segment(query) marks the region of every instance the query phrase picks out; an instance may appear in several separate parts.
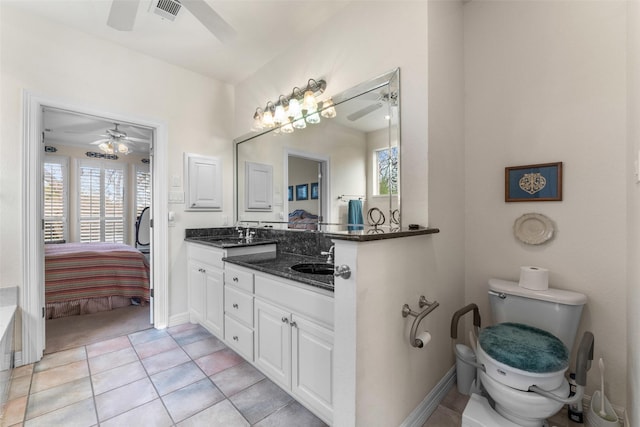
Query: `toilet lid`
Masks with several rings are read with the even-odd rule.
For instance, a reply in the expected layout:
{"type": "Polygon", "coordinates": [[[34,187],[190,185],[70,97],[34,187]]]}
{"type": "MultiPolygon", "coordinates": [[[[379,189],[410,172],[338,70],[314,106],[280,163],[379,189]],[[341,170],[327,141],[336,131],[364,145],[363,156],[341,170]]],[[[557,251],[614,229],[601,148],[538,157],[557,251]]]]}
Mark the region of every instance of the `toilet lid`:
{"type": "Polygon", "coordinates": [[[568,367],[569,352],[562,341],[549,332],[528,325],[507,322],[488,327],[480,331],[478,342],[487,355],[497,361],[514,368],[533,373],[549,373],[564,370],[568,367]]]}

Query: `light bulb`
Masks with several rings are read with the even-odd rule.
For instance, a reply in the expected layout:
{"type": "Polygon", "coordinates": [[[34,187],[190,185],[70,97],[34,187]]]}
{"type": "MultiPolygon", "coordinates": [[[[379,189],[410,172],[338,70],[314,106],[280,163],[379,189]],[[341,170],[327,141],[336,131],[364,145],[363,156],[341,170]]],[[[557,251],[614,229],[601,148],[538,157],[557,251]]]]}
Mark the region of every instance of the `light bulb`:
{"type": "Polygon", "coordinates": [[[306,110],[308,115],[310,111],[315,111],[317,108],[317,102],[314,95],[312,90],[307,90],[304,95],[303,105],[302,108],[306,110]]]}
{"type": "Polygon", "coordinates": [[[285,122],[286,117],[284,108],[282,104],[278,104],[275,109],[275,112],[273,116],[273,120],[275,125],[280,125],[285,122]]]}
{"type": "Polygon", "coordinates": [[[333,103],[331,98],[330,98],[322,103],[322,108],[323,108],[321,112],[322,117],[329,118],[335,118],[337,114],[333,103]]]}
{"type": "Polygon", "coordinates": [[[282,133],[289,134],[294,132],[294,129],[291,122],[290,122],[289,118],[286,118],[285,123],[281,128],[282,133]]]}
{"type": "Polygon", "coordinates": [[[262,116],[261,110],[257,109],[253,117],[253,123],[252,130],[257,131],[259,131],[263,129],[262,116]]]}
{"type": "Polygon", "coordinates": [[[118,146],[118,152],[124,154],[129,154],[130,151],[128,146],[123,143],[119,143],[118,146]]]}
{"type": "Polygon", "coordinates": [[[263,113],[263,117],[262,122],[263,126],[268,128],[272,128],[275,126],[274,119],[273,115],[270,110],[268,110],[263,113]]]}
{"type": "Polygon", "coordinates": [[[320,122],[321,121],[320,116],[317,111],[315,107],[311,110],[307,110],[306,121],[311,124],[316,124],[320,122]]]}
{"type": "Polygon", "coordinates": [[[288,113],[289,117],[297,118],[301,113],[301,107],[299,102],[297,98],[292,98],[289,102],[288,113]]]}

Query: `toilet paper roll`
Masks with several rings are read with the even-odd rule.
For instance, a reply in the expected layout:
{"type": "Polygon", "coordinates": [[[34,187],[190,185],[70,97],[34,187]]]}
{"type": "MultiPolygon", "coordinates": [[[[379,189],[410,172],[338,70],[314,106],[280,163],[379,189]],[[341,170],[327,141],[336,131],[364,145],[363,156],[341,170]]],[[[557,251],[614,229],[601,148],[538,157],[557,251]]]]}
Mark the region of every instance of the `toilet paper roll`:
{"type": "Polygon", "coordinates": [[[522,266],[521,268],[519,285],[520,287],[532,290],[548,290],[548,269],[532,266],[522,266]]]}
{"type": "Polygon", "coordinates": [[[416,341],[419,340],[421,340],[423,345],[422,346],[424,348],[431,339],[431,335],[429,332],[425,331],[422,332],[420,332],[416,337],[416,341]]]}

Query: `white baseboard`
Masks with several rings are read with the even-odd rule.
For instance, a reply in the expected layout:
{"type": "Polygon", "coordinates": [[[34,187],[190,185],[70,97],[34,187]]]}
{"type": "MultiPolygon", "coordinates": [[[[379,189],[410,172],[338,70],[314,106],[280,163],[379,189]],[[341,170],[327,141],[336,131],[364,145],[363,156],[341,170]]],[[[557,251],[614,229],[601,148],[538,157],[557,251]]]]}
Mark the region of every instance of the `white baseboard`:
{"type": "Polygon", "coordinates": [[[15,351],[14,354],[14,366],[17,367],[18,367],[23,365],[22,356],[22,351],[15,351]]]}
{"type": "Polygon", "coordinates": [[[411,413],[403,422],[399,427],[422,427],[426,421],[437,408],[440,403],[455,384],[456,380],[456,370],[454,365],[436,385],[416,408],[411,413]]]}
{"type": "Polygon", "coordinates": [[[171,327],[186,323],[189,323],[190,320],[189,315],[189,311],[175,315],[170,316],[169,318],[168,327],[171,327]]]}

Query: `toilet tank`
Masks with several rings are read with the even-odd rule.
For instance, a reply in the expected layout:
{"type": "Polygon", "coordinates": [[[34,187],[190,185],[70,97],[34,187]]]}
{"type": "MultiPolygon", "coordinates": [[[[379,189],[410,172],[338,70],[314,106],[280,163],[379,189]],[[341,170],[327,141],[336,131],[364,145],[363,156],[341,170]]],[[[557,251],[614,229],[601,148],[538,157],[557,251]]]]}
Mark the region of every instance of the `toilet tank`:
{"type": "Polygon", "coordinates": [[[538,291],[522,288],[515,282],[498,279],[489,279],[489,297],[494,323],[513,322],[527,324],[548,331],[560,339],[571,352],[573,346],[580,320],[583,307],[588,298],[583,294],[575,292],[550,288],[542,291],[538,291]]]}

